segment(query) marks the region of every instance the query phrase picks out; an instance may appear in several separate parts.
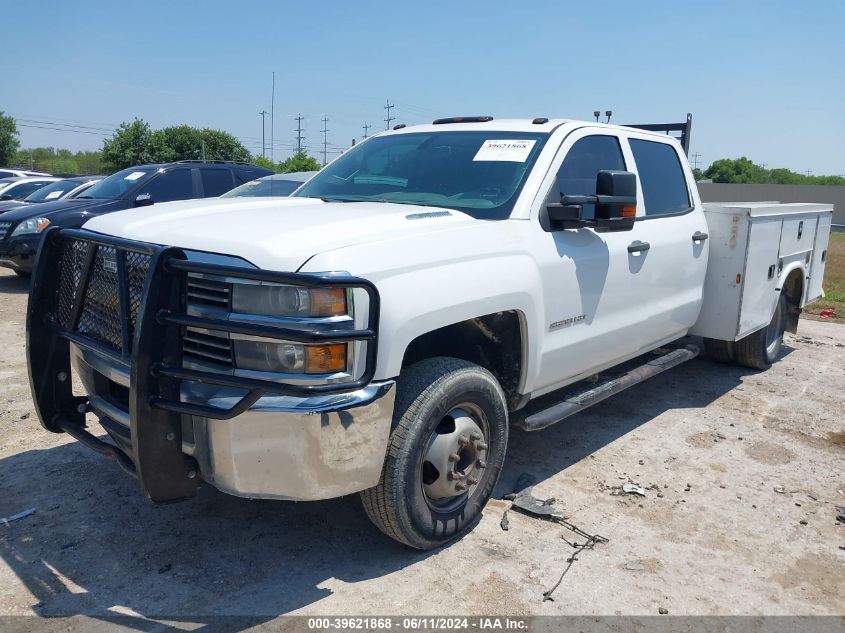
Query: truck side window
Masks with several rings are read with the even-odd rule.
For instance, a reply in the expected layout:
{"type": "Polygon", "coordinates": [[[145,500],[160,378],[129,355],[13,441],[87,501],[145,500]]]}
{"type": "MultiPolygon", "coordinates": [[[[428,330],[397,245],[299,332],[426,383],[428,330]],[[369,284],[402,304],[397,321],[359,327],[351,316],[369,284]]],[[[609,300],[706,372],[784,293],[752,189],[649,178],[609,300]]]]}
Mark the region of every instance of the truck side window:
{"type": "Polygon", "coordinates": [[[189,199],[194,197],[193,189],[192,174],[190,169],[177,169],[159,175],[148,182],[139,192],[139,194],[149,194],[154,202],[163,202],[189,199]]]}
{"type": "Polygon", "coordinates": [[[643,193],[646,217],[686,212],[691,206],[686,182],[677,153],[670,144],[634,139],[629,140],[637,168],[643,193]]]}
{"type": "MultiPolygon", "coordinates": [[[[625,163],[618,139],[614,136],[600,135],[593,135],[582,138],[574,143],[568,152],[557,174],[557,179],[560,195],[596,195],[596,180],[598,172],[602,170],[626,170],[625,163]]],[[[589,218],[594,216],[594,205],[583,205],[585,216],[589,218]]]]}

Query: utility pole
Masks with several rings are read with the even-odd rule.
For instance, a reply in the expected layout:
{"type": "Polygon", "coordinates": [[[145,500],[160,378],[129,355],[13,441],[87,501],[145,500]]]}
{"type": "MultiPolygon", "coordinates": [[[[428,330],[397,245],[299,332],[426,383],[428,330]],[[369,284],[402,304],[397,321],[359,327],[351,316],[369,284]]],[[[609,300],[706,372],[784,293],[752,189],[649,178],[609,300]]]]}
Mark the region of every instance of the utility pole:
{"type": "Polygon", "coordinates": [[[395,117],[391,117],[390,114],[391,109],[395,107],[395,105],[389,103],[388,99],[384,108],[387,112],[387,118],[385,119],[386,125],[386,130],[389,130],[391,121],[395,120],[395,117]]]}
{"type": "Polygon", "coordinates": [[[271,162],[275,162],[274,159],[274,106],[275,84],[275,73],[273,70],[272,77],[271,104],[271,153],[271,162]]]}
{"type": "Polygon", "coordinates": [[[263,110],[259,113],[262,119],[262,157],[266,158],[265,130],[265,116],[269,113],[263,110]]]}
{"type": "Polygon", "coordinates": [[[322,165],[325,166],[327,162],[327,131],[328,133],[327,125],[328,119],[325,114],[321,120],[323,123],[323,127],[322,132],[324,136],[323,143],[323,148],[322,152],[323,158],[322,165]]]}
{"type": "Polygon", "coordinates": [[[811,177],[812,171],[808,169],[807,171],[806,169],[806,174],[809,178],[810,175],[811,177]]]}
{"type": "Polygon", "coordinates": [[[702,154],[695,152],[697,153],[692,153],[691,155],[693,162],[693,168],[696,169],[698,168],[698,161],[701,155],[702,154]]]}
{"type": "Polygon", "coordinates": [[[364,131],[363,137],[364,139],[368,138],[368,129],[372,127],[370,124],[366,123],[362,126],[364,131]]]}
{"type": "Polygon", "coordinates": [[[205,162],[206,160],[206,150],[205,141],[201,139],[201,149],[202,161],[205,162]]]}
{"type": "Polygon", "coordinates": [[[304,136],[302,134],[302,122],[305,118],[301,114],[294,118],[297,122],[297,126],[296,130],[297,134],[296,139],[296,152],[297,154],[302,152],[302,141],[304,140],[304,136]]]}

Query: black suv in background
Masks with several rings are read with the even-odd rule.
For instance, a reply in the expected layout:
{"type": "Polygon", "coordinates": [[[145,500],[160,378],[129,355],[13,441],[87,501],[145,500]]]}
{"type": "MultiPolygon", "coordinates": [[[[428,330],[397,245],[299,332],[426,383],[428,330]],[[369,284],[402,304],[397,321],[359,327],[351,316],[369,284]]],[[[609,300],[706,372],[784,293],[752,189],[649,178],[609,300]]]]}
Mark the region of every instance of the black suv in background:
{"type": "Polygon", "coordinates": [[[0,219],[0,266],[10,268],[20,275],[28,275],[32,270],[43,230],[50,226],[60,226],[66,228],[79,228],[90,218],[101,214],[170,201],[219,196],[235,187],[257,178],[271,174],[271,171],[251,164],[222,161],[181,161],[173,163],[144,165],[123,170],[103,179],[75,198],[39,204],[32,208],[17,209],[4,213],[0,219]]]}

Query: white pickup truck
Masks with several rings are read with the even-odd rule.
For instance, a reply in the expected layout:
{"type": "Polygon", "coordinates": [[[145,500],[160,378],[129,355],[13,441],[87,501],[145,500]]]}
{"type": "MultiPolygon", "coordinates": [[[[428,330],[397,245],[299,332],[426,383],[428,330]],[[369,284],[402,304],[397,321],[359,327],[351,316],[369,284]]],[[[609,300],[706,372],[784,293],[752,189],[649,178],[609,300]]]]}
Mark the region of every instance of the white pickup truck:
{"type": "Polygon", "coordinates": [[[505,459],[509,426],[538,430],[698,354],[698,334],[707,352],[721,360],[764,370],[777,358],[784,330],[795,331],[801,307],[819,297],[832,212],[831,206],[758,204],[702,205],[681,142],[660,131],[566,120],[502,120],[469,116],[381,133],[347,151],[286,199],[199,200],[108,214],[91,220],[83,230],[52,229],[43,241],[31,291],[26,327],[31,388],[42,425],[53,432],[65,432],[119,462],[154,503],[191,497],[202,481],[235,496],[309,501],[360,492],[366,513],[385,534],[415,548],[433,548],[472,528],[491,494],[505,459]],[[108,437],[86,429],[86,414],[95,414],[108,437]]]}

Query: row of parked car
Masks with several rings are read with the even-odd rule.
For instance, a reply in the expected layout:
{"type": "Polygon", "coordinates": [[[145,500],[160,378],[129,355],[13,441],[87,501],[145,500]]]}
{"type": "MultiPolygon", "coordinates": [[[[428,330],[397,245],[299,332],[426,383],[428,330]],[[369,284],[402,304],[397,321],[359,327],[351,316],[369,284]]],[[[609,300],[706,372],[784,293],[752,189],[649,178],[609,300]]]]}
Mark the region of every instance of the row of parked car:
{"type": "Polygon", "coordinates": [[[83,176],[60,178],[37,172],[0,168],[0,266],[12,269],[18,275],[27,276],[31,273],[43,231],[49,226],[79,228],[90,218],[107,213],[159,203],[211,197],[233,198],[244,197],[287,196],[316,172],[277,174],[252,164],[226,161],[179,161],[175,163],[143,165],[126,169],[107,176],[83,176]]]}

